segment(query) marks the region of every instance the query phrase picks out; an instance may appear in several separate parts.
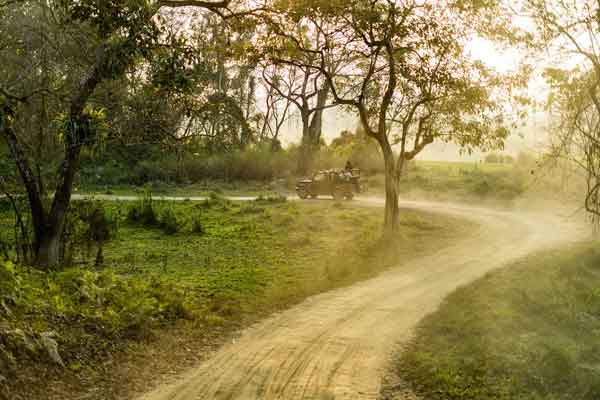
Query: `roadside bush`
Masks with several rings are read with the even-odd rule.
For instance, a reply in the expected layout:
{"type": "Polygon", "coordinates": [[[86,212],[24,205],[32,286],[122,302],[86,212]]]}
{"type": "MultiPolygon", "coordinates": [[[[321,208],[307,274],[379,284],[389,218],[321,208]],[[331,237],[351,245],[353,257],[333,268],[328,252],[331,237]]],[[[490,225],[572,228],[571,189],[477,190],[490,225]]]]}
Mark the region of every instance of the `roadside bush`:
{"type": "Polygon", "coordinates": [[[15,305],[21,295],[21,286],[22,282],[16,271],[16,267],[11,261],[6,261],[4,262],[0,262],[0,304],[3,310],[0,310],[0,314],[7,311],[10,305],[15,305]]]}
{"type": "Polygon", "coordinates": [[[215,153],[203,152],[186,155],[180,168],[185,172],[185,179],[190,182],[199,182],[209,179],[215,179],[229,182],[236,181],[269,181],[278,177],[282,177],[292,172],[295,167],[295,159],[288,151],[272,151],[269,146],[256,145],[243,150],[236,150],[224,153],[215,153]]]}
{"type": "Polygon", "coordinates": [[[50,279],[46,295],[49,300],[51,311],[70,315],[80,315],[92,323],[95,321],[103,326],[97,326],[93,329],[102,329],[104,333],[113,336],[131,335],[137,337],[147,329],[159,323],[184,318],[191,318],[193,313],[186,303],[186,295],[183,289],[175,285],[164,282],[154,275],[124,278],[109,269],[99,272],[77,269],[70,269],[55,275],[50,279]]]}
{"type": "Polygon", "coordinates": [[[201,235],[205,233],[205,229],[200,217],[196,216],[192,219],[191,231],[192,233],[201,235]]]}
{"type": "Polygon", "coordinates": [[[162,211],[159,218],[158,225],[164,232],[170,235],[174,234],[178,232],[180,227],[180,224],[173,210],[169,207],[165,207],[162,211]]]}
{"type": "Polygon", "coordinates": [[[98,272],[73,268],[56,273],[48,273],[0,262],[0,294],[2,299],[0,309],[0,398],[11,399],[23,398],[13,395],[12,391],[20,392],[21,377],[42,370],[53,375],[59,371],[74,371],[87,373],[91,370],[100,370],[111,354],[126,347],[129,342],[150,339],[156,329],[183,319],[194,320],[199,313],[196,300],[183,287],[163,281],[154,275],[136,276],[126,278],[110,270],[98,272]]]}
{"type": "Polygon", "coordinates": [[[134,166],[131,173],[133,182],[142,185],[154,181],[159,181],[167,183],[172,182],[176,182],[177,178],[176,174],[177,168],[176,163],[172,160],[167,159],[163,160],[143,160],[134,166]]]}
{"type": "Polygon", "coordinates": [[[254,202],[261,203],[267,203],[272,204],[283,203],[287,202],[287,197],[279,194],[280,195],[265,196],[261,195],[256,198],[254,202]]]}
{"type": "Polygon", "coordinates": [[[156,226],[158,222],[157,214],[154,208],[152,196],[150,191],[146,191],[140,200],[132,205],[129,209],[127,215],[127,220],[130,222],[139,223],[145,226],[156,226]]]}
{"type": "Polygon", "coordinates": [[[485,156],[484,161],[486,163],[498,163],[501,156],[498,155],[494,153],[492,153],[485,156]]]}
{"type": "Polygon", "coordinates": [[[181,223],[170,206],[165,206],[159,211],[156,209],[150,192],[146,191],[141,200],[130,207],[127,214],[127,220],[132,223],[139,224],[148,228],[158,228],[162,230],[167,234],[171,235],[177,233],[180,229],[181,223]]]}
{"type": "Polygon", "coordinates": [[[124,277],[109,269],[98,272],[72,267],[61,272],[49,273],[26,269],[9,263],[0,263],[0,294],[3,300],[0,310],[0,351],[4,351],[7,359],[11,358],[16,366],[29,360],[35,363],[50,362],[67,365],[104,356],[127,340],[139,340],[148,337],[154,328],[183,319],[195,319],[199,311],[196,301],[182,286],[167,282],[154,275],[124,277]],[[48,353],[50,357],[39,358],[40,351],[48,353]]]}
{"type": "MultiPolygon", "coordinates": [[[[287,148],[274,151],[270,144],[254,144],[243,150],[234,150],[223,152],[215,152],[191,147],[179,160],[170,152],[165,153],[160,146],[150,145],[137,149],[135,153],[140,156],[131,157],[132,152],[115,149],[109,154],[101,155],[95,158],[87,154],[82,163],[81,181],[84,185],[146,185],[150,183],[175,184],[196,184],[208,181],[237,182],[270,182],[277,179],[286,179],[296,174],[299,154],[299,145],[292,145],[287,148]]],[[[375,144],[361,141],[358,143],[322,145],[314,158],[314,170],[321,169],[342,168],[348,160],[368,174],[383,173],[383,162],[375,144]]]]}
{"type": "Polygon", "coordinates": [[[515,162],[515,158],[510,155],[508,155],[493,153],[489,153],[491,154],[486,155],[484,159],[485,164],[486,163],[498,163],[511,164],[515,162]]]}

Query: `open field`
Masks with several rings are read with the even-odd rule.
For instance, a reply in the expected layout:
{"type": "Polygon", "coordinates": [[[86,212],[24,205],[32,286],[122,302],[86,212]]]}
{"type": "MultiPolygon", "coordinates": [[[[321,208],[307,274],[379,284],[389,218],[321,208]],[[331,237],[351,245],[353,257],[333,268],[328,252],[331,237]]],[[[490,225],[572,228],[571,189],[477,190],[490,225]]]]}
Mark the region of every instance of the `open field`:
{"type": "MultiPolygon", "coordinates": [[[[104,265],[102,269],[72,268],[47,275],[23,268],[6,265],[2,270],[8,277],[9,289],[15,290],[15,306],[11,308],[13,317],[3,320],[2,332],[13,332],[17,329],[34,339],[50,329],[55,332],[59,352],[66,367],[58,370],[47,357],[19,350],[19,336],[12,335],[16,371],[10,377],[10,392],[3,393],[9,398],[46,399],[72,398],[78,393],[100,399],[115,398],[144,387],[149,379],[178,370],[206,356],[208,350],[225,339],[238,327],[247,325],[259,318],[296,303],[313,294],[371,277],[390,266],[406,263],[435,249],[446,247],[472,230],[472,224],[453,217],[413,210],[403,210],[402,232],[397,242],[384,244],[378,241],[381,224],[381,209],[331,201],[289,202],[276,198],[245,202],[233,202],[215,196],[204,202],[152,202],[157,216],[170,209],[178,222],[178,232],[169,235],[160,227],[150,227],[126,218],[132,208],[141,206],[136,202],[101,202],[102,207],[119,223],[118,233],[104,248],[104,265]]],[[[3,238],[10,237],[12,219],[7,208],[2,209],[3,238]]],[[[83,249],[73,257],[78,263],[88,250],[83,249]]]]}
{"type": "MultiPolygon", "coordinates": [[[[145,229],[125,224],[121,229],[119,238],[109,244],[105,250],[106,263],[124,274],[130,271],[160,273],[162,277],[193,286],[204,300],[214,303],[211,307],[220,314],[238,313],[283,307],[296,297],[303,298],[310,294],[371,276],[400,260],[424,254],[431,239],[438,241],[438,245],[445,246],[464,229],[468,229],[469,224],[453,219],[419,213],[407,210],[403,213],[402,234],[398,241],[386,251],[385,245],[379,243],[381,210],[362,207],[348,203],[336,203],[332,201],[270,203],[269,201],[237,202],[218,199],[196,203],[172,204],[157,202],[157,207],[172,207],[179,221],[197,217],[203,229],[202,233],[193,233],[185,231],[169,236],[159,230],[145,229]]],[[[116,207],[128,207],[124,204],[116,207]]]]}
{"type": "Polygon", "coordinates": [[[572,399],[590,400],[600,398],[600,359],[598,355],[598,345],[600,338],[600,298],[598,290],[600,283],[600,253],[597,242],[562,247],[530,255],[497,272],[492,273],[477,282],[458,290],[447,298],[438,311],[426,317],[420,324],[413,341],[400,353],[394,367],[396,375],[426,400],[487,400],[516,399],[539,400],[572,399]]]}
{"type": "Polygon", "coordinates": [[[405,207],[429,210],[477,222],[477,227],[471,234],[444,248],[431,249],[426,255],[409,260],[398,268],[393,268],[370,280],[314,296],[296,306],[272,316],[244,331],[239,340],[226,344],[212,356],[169,383],[163,385],[139,398],[145,400],[192,399],[262,399],[348,399],[371,400],[378,398],[389,357],[398,341],[408,340],[413,329],[423,316],[435,310],[444,297],[459,287],[481,277],[487,272],[501,267],[530,252],[583,238],[576,221],[569,221],[555,214],[529,213],[452,204],[419,202],[402,202],[405,207]],[[558,223],[564,228],[559,231],[549,230],[558,223]]]}

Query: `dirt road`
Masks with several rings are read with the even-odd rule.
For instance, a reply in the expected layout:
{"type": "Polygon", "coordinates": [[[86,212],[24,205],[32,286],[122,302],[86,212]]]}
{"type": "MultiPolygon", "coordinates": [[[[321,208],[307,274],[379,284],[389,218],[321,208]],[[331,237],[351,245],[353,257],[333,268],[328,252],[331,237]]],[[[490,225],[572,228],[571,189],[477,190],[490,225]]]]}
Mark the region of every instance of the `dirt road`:
{"type": "MultiPolygon", "coordinates": [[[[516,258],[545,247],[585,238],[584,230],[572,220],[555,215],[541,215],[489,210],[480,208],[430,203],[406,202],[403,207],[420,208],[472,219],[480,223],[477,232],[453,246],[388,271],[378,277],[350,287],[329,292],[310,298],[294,308],[273,316],[246,330],[239,339],[225,346],[210,359],[175,382],[164,385],[139,400],[278,399],[374,399],[378,397],[382,376],[394,344],[409,337],[412,329],[425,314],[432,312],[449,292],[516,258]]],[[[378,199],[361,200],[367,205],[380,205],[378,199]]]]}

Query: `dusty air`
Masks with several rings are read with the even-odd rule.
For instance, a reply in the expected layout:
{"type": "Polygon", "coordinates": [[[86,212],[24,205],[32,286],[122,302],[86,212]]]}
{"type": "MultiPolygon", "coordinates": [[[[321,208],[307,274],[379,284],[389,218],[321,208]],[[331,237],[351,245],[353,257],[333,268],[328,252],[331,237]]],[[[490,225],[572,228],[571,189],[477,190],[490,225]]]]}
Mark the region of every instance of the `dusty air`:
{"type": "Polygon", "coordinates": [[[589,0],[0,0],[0,400],[600,400],[600,60],[600,2],[589,0]]]}

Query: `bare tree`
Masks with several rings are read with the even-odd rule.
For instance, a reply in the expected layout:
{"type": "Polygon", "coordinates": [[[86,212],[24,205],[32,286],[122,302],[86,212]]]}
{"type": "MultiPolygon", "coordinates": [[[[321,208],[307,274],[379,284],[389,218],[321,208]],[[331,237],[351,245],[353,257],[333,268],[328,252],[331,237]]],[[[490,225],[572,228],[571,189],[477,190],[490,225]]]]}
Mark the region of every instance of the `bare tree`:
{"type": "MultiPolygon", "coordinates": [[[[317,60],[316,55],[308,52],[300,53],[291,53],[282,48],[275,48],[271,40],[273,32],[285,29],[286,34],[311,47],[320,47],[325,46],[325,37],[318,31],[307,31],[303,21],[295,19],[287,20],[284,29],[281,23],[282,10],[275,9],[261,15],[265,29],[257,39],[257,51],[267,64],[274,65],[280,73],[278,81],[273,80],[268,74],[262,75],[266,83],[280,96],[293,104],[299,114],[302,127],[301,138],[301,149],[298,161],[298,173],[305,174],[311,170],[316,152],[320,146],[323,124],[323,114],[325,110],[337,106],[330,102],[330,87],[325,76],[321,70],[311,67],[317,60]],[[289,57],[299,60],[293,64],[286,61],[289,57]]],[[[332,60],[328,60],[327,64],[322,66],[332,77],[336,72],[336,63],[332,60]]]]}
{"type": "Polygon", "coordinates": [[[266,91],[265,98],[265,109],[260,130],[260,136],[262,140],[270,140],[274,149],[280,146],[279,136],[284,123],[290,118],[290,108],[292,104],[291,98],[293,94],[294,83],[296,78],[294,68],[291,71],[283,70],[275,66],[265,65],[262,68],[262,85],[266,91]],[[289,76],[283,76],[288,72],[292,74],[289,76]],[[279,94],[283,91],[284,95],[279,94]]]}

